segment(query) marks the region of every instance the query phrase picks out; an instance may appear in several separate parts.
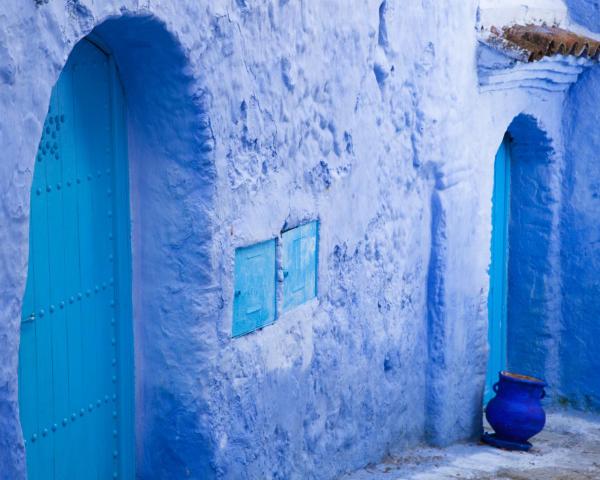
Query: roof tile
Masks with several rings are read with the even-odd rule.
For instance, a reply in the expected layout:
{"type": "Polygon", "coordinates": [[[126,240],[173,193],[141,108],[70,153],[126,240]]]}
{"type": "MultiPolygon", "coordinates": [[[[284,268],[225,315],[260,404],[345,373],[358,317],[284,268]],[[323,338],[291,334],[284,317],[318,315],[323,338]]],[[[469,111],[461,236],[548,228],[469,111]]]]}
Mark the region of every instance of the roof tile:
{"type": "Polygon", "coordinates": [[[600,55],[600,41],[554,26],[538,25],[514,25],[509,27],[504,27],[501,32],[493,26],[491,30],[492,36],[501,41],[506,48],[524,51],[527,55],[527,61],[533,62],[549,56],[560,55],[569,55],[577,57],[584,57],[598,62],[600,55]]]}

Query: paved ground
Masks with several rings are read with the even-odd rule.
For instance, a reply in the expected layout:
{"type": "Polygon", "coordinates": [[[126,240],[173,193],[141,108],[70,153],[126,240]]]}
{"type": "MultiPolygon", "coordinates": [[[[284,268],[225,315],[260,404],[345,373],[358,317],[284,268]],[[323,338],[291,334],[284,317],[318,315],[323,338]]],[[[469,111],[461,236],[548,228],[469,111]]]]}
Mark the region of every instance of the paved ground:
{"type": "Polygon", "coordinates": [[[381,464],[369,466],[355,473],[343,476],[339,480],[434,480],[443,479],[478,480],[600,480],[600,416],[563,411],[549,413],[545,430],[533,439],[534,448],[528,453],[502,451],[482,444],[463,444],[444,449],[422,448],[407,452],[400,456],[389,456],[381,464]]]}

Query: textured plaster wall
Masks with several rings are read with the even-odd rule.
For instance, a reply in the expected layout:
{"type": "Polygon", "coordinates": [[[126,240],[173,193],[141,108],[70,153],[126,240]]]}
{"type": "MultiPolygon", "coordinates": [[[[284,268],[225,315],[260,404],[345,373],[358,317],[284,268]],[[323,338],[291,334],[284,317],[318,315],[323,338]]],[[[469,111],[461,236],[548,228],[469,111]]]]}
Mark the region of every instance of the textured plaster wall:
{"type": "Polygon", "coordinates": [[[600,408],[600,380],[597,374],[600,365],[597,340],[600,334],[600,324],[597,319],[600,312],[600,283],[598,273],[600,258],[598,218],[600,214],[600,170],[598,166],[598,154],[600,147],[600,137],[594,133],[597,127],[597,103],[600,99],[597,90],[600,85],[600,73],[596,67],[585,74],[578,84],[573,87],[566,102],[564,119],[566,156],[563,189],[564,200],[561,215],[561,230],[562,238],[561,259],[563,275],[563,305],[562,312],[564,336],[561,344],[562,372],[562,394],[565,400],[581,407],[600,408]]]}
{"type": "Polygon", "coordinates": [[[475,65],[476,1],[444,2],[358,1],[349,4],[339,1],[190,1],[78,0],[41,2],[4,0],[0,14],[0,202],[0,479],[24,479],[24,451],[18,419],[17,368],[21,295],[26,281],[29,192],[35,153],[52,88],[74,44],[100,24],[95,33],[113,49],[126,92],[129,118],[136,382],[137,468],[139,478],[324,479],[381,458],[386,452],[427,440],[437,445],[476,436],[480,428],[481,398],[486,365],[487,301],[493,157],[509,124],[521,111],[542,120],[550,138],[559,131],[563,94],[517,91],[479,93],[475,65]],[[239,339],[231,340],[234,248],[276,236],[283,228],[313,218],[320,218],[319,298],[281,316],[274,325],[239,339]]]}
{"type": "Polygon", "coordinates": [[[478,23],[485,28],[489,28],[493,26],[499,27],[515,23],[524,24],[533,23],[562,24],[567,16],[567,8],[563,0],[480,0],[479,4],[478,23]]]}

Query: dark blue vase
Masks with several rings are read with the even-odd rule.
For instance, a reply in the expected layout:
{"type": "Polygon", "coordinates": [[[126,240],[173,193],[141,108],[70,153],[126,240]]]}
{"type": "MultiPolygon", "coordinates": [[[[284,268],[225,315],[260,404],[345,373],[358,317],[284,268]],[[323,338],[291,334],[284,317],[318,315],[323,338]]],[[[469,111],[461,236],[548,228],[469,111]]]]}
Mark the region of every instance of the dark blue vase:
{"type": "Polygon", "coordinates": [[[484,434],[483,440],[487,443],[497,447],[513,450],[529,450],[532,445],[527,441],[532,437],[542,431],[545,424],[546,416],[540,400],[545,396],[546,383],[536,378],[503,371],[499,375],[499,382],[493,386],[496,395],[488,404],[486,408],[486,417],[496,434],[484,434]]]}

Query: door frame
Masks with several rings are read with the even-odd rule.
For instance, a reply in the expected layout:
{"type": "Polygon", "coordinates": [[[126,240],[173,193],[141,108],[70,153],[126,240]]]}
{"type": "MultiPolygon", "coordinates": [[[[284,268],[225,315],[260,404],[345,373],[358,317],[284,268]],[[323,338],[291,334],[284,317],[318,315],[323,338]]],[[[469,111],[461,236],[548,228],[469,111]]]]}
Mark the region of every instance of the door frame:
{"type": "Polygon", "coordinates": [[[113,219],[115,232],[115,286],[118,300],[115,310],[117,321],[117,343],[119,352],[117,372],[119,396],[116,409],[120,418],[119,455],[120,479],[135,479],[135,373],[132,292],[131,200],[130,195],[127,123],[127,105],[125,92],[112,51],[95,35],[89,35],[81,41],[88,41],[105,53],[109,60],[112,121],[113,162],[115,198],[127,199],[127,205],[115,206],[113,219]]]}
{"type": "Polygon", "coordinates": [[[484,405],[494,396],[493,386],[498,380],[498,372],[505,369],[507,364],[507,320],[508,286],[509,228],[511,201],[511,145],[512,139],[509,133],[506,133],[496,154],[494,164],[494,177],[492,201],[492,232],[490,246],[491,257],[489,275],[490,280],[488,300],[488,338],[489,352],[484,397],[484,405]]]}

